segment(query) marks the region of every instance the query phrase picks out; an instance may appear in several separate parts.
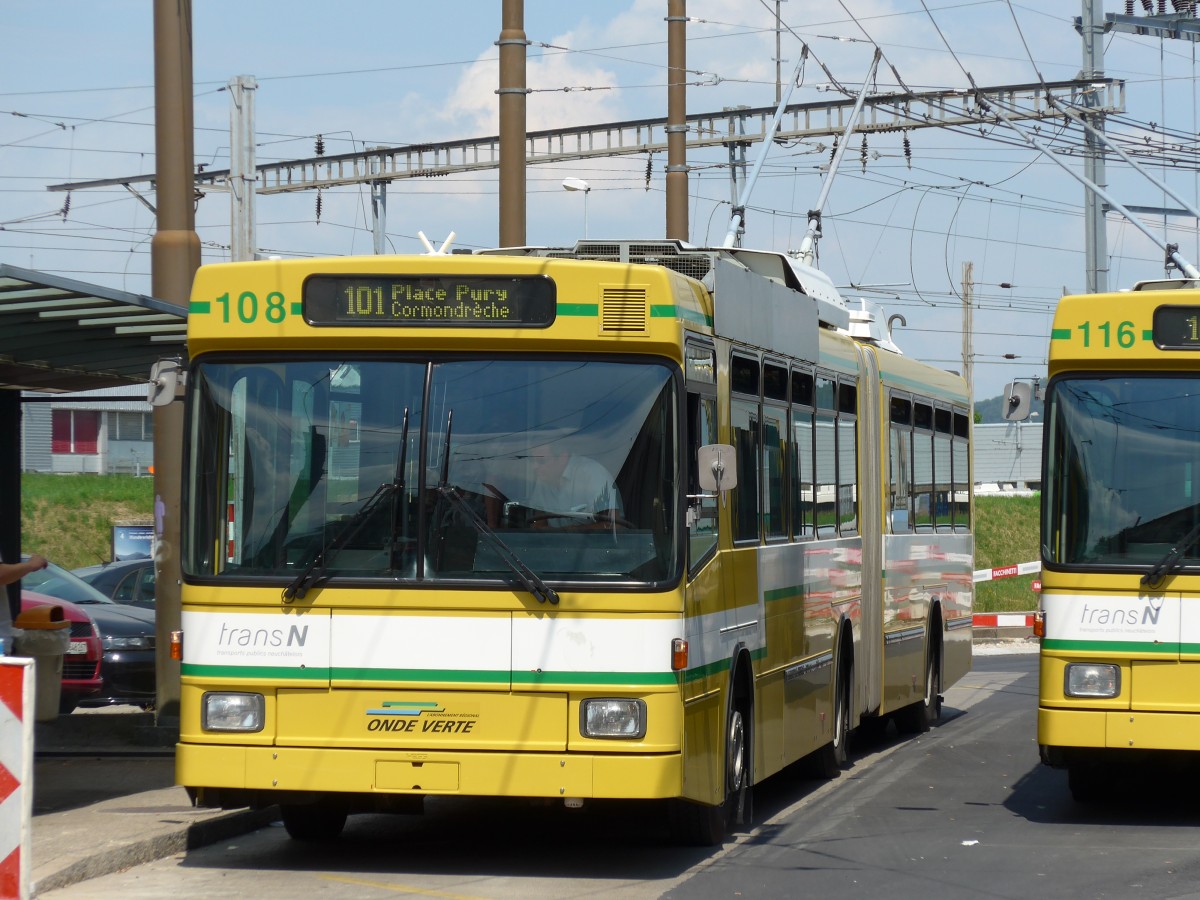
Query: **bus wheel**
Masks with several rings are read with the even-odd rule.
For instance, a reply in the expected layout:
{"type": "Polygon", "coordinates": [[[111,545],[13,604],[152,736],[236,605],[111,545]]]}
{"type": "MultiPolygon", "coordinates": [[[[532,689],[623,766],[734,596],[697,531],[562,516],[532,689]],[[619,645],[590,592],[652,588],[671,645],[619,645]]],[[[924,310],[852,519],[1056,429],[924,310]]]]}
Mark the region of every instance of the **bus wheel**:
{"type": "Polygon", "coordinates": [[[927,732],[940,718],[941,714],[942,699],[940,695],[940,669],[937,662],[937,654],[931,650],[925,668],[925,686],[923,699],[896,712],[895,721],[898,731],[904,734],[915,734],[927,732]]]}
{"type": "Polygon", "coordinates": [[[726,734],[725,757],[725,801],[717,805],[709,805],[682,799],[672,800],[670,807],[671,831],[680,844],[696,846],[713,846],[723,842],[730,824],[748,826],[752,819],[752,789],[750,783],[748,748],[745,720],[741,706],[734,706],[730,712],[726,734]]]}
{"type": "Polygon", "coordinates": [[[1069,765],[1068,770],[1068,786],[1073,798],[1077,803],[1084,804],[1094,803],[1101,799],[1106,788],[1111,789],[1112,782],[1104,778],[1101,767],[1093,763],[1080,762],[1069,765]]]}
{"type": "Polygon", "coordinates": [[[726,835],[725,808],[723,804],[712,806],[680,798],[669,802],[670,827],[673,838],[677,843],[687,846],[714,846],[722,843],[726,835]]]}
{"type": "Polygon", "coordinates": [[[811,771],[817,777],[831,779],[836,777],[848,765],[848,740],[850,729],[850,708],[848,684],[852,680],[848,677],[838,679],[835,691],[833,719],[833,735],[831,741],[813,753],[811,771]]]}
{"type": "Polygon", "coordinates": [[[280,809],[282,818],[286,831],[293,840],[310,842],[336,839],[344,828],[347,818],[345,809],[326,802],[317,802],[308,804],[281,804],[280,809]]]}
{"type": "Polygon", "coordinates": [[[749,746],[746,736],[746,723],[741,707],[735,707],[731,712],[726,745],[727,775],[727,795],[726,804],[729,823],[735,826],[747,826],[751,824],[752,816],[752,793],[748,752],[749,746]]]}

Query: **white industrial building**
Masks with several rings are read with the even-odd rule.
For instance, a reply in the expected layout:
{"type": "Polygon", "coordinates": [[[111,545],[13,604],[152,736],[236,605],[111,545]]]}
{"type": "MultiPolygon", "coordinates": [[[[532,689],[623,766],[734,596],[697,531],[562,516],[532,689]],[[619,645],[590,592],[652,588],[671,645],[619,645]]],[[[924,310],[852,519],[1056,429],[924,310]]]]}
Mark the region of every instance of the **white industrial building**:
{"type": "Polygon", "coordinates": [[[1040,490],[1043,425],[1038,421],[975,424],[973,432],[974,464],[975,493],[1019,493],[1040,490]]]}

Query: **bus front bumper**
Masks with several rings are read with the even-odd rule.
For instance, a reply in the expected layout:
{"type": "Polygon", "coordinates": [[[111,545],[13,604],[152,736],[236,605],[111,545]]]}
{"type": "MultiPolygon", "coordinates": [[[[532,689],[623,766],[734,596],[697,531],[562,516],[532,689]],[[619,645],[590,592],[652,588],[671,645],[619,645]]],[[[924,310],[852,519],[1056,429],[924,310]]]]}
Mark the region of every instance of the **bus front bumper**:
{"type": "Polygon", "coordinates": [[[1149,712],[1122,710],[1082,710],[1042,707],[1038,710],[1038,742],[1040,746],[1052,748],[1089,748],[1119,750],[1150,750],[1193,751],[1200,750],[1200,713],[1149,712]]]}
{"type": "Polygon", "coordinates": [[[376,749],[334,749],[237,746],[181,743],[176,746],[176,781],[194,793],[216,797],[249,798],[222,806],[263,805],[273,793],[282,796],[310,793],[418,795],[449,795],[542,798],[662,799],[681,796],[682,760],[678,753],[646,755],[548,753],[384,751],[376,749]]]}

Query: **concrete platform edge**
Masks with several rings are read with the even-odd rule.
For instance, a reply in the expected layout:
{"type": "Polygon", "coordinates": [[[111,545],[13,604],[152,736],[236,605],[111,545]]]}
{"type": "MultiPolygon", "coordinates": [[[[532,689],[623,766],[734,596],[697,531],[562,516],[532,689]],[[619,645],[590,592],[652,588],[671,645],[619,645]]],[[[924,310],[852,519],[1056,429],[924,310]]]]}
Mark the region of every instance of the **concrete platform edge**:
{"type": "MultiPolygon", "coordinates": [[[[38,865],[38,835],[34,835],[34,853],[31,896],[36,897],[43,893],[113,873],[254,831],[279,819],[277,806],[256,810],[193,810],[193,821],[173,823],[143,835],[127,839],[116,837],[103,846],[69,860],[61,858],[38,865]]],[[[151,791],[140,797],[123,798],[121,802],[126,808],[138,806],[149,795],[159,793],[151,791]]],[[[54,815],[70,816],[75,810],[54,815]]]]}

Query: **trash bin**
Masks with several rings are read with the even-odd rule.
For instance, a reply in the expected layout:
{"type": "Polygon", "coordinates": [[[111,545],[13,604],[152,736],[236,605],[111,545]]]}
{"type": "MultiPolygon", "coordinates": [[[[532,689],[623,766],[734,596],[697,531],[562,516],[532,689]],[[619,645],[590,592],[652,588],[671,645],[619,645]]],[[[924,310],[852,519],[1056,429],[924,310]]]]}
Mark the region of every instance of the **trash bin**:
{"type": "Polygon", "coordinates": [[[35,700],[35,720],[41,722],[54,721],[58,718],[61,696],[63,661],[69,645],[70,636],[69,631],[70,622],[65,619],[62,607],[56,604],[31,608],[20,613],[14,623],[14,655],[34,659],[35,700]]]}

